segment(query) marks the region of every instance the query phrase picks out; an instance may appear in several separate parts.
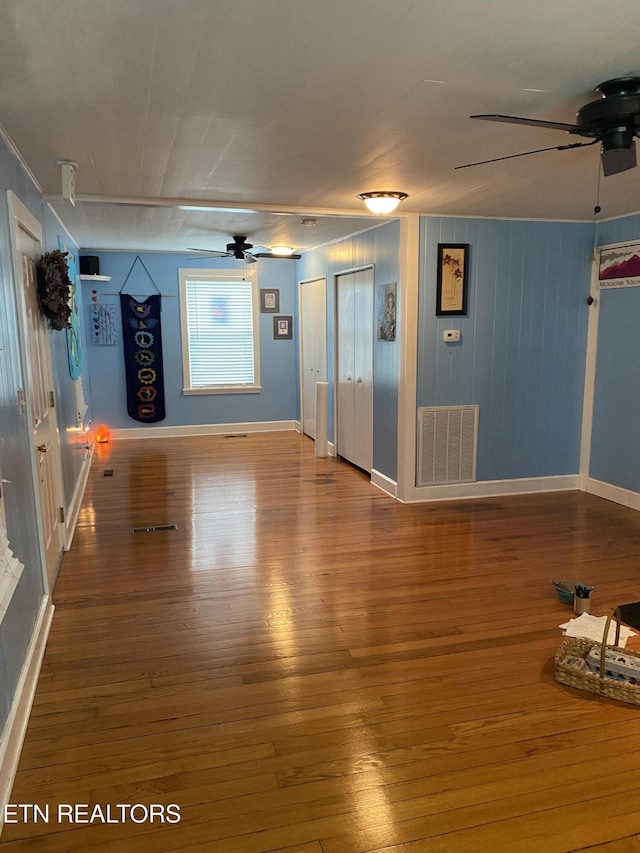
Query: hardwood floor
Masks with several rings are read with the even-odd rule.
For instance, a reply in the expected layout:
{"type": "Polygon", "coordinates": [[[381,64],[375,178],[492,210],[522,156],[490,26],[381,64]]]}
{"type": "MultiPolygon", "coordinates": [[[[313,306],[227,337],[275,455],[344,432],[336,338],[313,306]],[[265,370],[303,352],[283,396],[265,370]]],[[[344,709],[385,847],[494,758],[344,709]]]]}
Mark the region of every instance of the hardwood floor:
{"type": "Polygon", "coordinates": [[[118,442],[99,447],[72,548],[63,560],[54,598],[57,607],[11,803],[49,807],[49,818],[5,824],[1,850],[131,852],[296,853],[545,853],[589,849],[619,853],[640,850],[640,818],[633,801],[640,774],[640,708],[606,700],[556,684],[552,657],[562,638],[558,625],[573,615],[548,583],[552,575],[594,584],[593,613],[605,613],[613,604],[640,599],[640,514],[579,492],[402,506],[374,488],[363,474],[337,459],[316,459],[311,441],[290,432],[264,435],[118,442]],[[81,824],[57,819],[59,804],[86,804],[81,824]],[[180,823],[160,822],[163,806],[178,805],[180,823]],[[176,523],[177,529],[132,534],[130,528],[176,523]],[[135,806],[120,820],[119,804],[135,806]],[[86,823],[96,803],[103,810],[86,823]],[[152,803],[154,821],[144,820],[152,803]]]}

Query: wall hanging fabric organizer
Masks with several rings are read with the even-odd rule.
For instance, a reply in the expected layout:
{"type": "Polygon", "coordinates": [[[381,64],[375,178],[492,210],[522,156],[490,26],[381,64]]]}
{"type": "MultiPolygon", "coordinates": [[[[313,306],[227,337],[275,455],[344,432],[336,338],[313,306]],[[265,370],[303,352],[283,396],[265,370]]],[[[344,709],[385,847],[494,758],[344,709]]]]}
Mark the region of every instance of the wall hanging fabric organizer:
{"type": "Polygon", "coordinates": [[[592,639],[568,637],[559,648],[555,656],[555,679],[560,683],[604,697],[640,706],[640,654],[618,646],[621,622],[620,608],[616,608],[607,618],[603,634],[603,643],[595,643],[592,639]],[[617,623],[614,646],[606,644],[611,623],[615,617],[617,623]]]}
{"type": "Polygon", "coordinates": [[[161,326],[161,294],[149,272],[138,255],[132,265],[119,292],[120,298],[127,396],[127,412],[132,419],[145,423],[155,423],[165,418],[165,401],[161,326]],[[140,263],[157,292],[140,301],[131,295],[123,292],[136,263],[140,263]]]}

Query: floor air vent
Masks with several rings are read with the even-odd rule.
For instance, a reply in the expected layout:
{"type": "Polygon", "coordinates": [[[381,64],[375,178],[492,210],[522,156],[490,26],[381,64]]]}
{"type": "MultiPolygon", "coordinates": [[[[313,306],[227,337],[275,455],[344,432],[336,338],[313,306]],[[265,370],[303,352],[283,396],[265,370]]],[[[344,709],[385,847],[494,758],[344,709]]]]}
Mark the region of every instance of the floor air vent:
{"type": "Polygon", "coordinates": [[[157,525],[153,526],[137,527],[131,528],[131,533],[148,533],[165,530],[177,530],[177,524],[167,524],[165,525],[157,525]]]}
{"type": "Polygon", "coordinates": [[[416,479],[417,486],[435,485],[451,483],[474,482],[476,477],[477,435],[479,409],[477,405],[464,406],[418,408],[418,453],[416,479]]]}

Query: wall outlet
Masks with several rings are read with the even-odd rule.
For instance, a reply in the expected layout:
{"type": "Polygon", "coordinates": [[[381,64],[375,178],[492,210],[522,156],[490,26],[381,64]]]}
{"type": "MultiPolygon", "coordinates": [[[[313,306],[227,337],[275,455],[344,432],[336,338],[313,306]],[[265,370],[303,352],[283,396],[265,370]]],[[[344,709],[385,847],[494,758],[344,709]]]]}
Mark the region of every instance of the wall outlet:
{"type": "Polygon", "coordinates": [[[443,333],[443,340],[448,343],[459,342],[461,338],[461,334],[460,330],[445,330],[443,333]]]}

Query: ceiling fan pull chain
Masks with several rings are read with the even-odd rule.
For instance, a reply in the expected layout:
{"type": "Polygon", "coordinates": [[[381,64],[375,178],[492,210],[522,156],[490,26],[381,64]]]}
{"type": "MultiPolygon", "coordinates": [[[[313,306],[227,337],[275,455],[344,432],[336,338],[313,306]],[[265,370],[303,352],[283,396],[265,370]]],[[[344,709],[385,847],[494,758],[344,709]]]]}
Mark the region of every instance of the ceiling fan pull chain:
{"type": "Polygon", "coordinates": [[[596,203],[594,207],[594,215],[601,213],[600,198],[601,174],[602,171],[600,158],[598,161],[597,192],[596,193],[596,203]]]}

